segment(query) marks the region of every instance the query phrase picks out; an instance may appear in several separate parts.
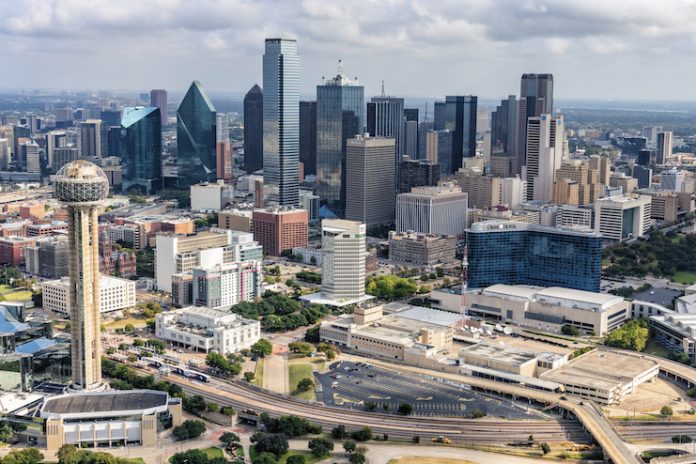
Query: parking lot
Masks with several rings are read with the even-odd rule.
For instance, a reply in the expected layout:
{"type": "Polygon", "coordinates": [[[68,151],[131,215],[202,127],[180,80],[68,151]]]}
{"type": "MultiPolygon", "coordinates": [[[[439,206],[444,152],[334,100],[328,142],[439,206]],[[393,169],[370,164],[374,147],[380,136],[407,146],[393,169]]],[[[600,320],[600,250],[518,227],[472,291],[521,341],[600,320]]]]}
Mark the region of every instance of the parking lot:
{"type": "Polygon", "coordinates": [[[467,386],[451,385],[427,377],[412,374],[406,375],[360,363],[346,362],[338,362],[331,365],[328,372],[315,374],[321,389],[317,394],[317,399],[328,405],[340,406],[356,409],[365,409],[366,404],[373,403],[377,412],[396,412],[401,403],[409,403],[413,408],[413,414],[419,415],[450,416],[471,416],[475,409],[485,411],[489,417],[522,418],[539,417],[535,411],[527,411],[525,406],[496,398],[471,390],[467,386]]]}

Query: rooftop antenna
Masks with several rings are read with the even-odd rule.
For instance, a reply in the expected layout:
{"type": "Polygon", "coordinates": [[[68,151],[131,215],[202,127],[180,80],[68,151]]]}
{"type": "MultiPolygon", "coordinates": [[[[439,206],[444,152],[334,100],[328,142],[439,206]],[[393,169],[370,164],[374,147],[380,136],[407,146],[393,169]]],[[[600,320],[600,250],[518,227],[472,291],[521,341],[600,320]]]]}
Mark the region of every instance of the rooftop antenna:
{"type": "Polygon", "coordinates": [[[381,96],[384,97],[385,97],[385,93],[384,80],[382,80],[381,83],[381,96]]]}
{"type": "Polygon", "coordinates": [[[343,66],[343,64],[341,59],[339,59],[338,62],[338,75],[341,76],[342,76],[344,71],[343,66]]]}

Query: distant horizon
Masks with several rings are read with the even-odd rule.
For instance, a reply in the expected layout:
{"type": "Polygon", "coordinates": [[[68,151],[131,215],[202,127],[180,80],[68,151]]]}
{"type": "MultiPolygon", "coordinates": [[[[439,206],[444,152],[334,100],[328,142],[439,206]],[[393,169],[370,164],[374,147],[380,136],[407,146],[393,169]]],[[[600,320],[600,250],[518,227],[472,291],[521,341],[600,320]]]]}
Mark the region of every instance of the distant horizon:
{"type": "Polygon", "coordinates": [[[365,86],[365,95],[378,95],[383,80],[390,95],[518,95],[522,73],[553,73],[555,96],[574,100],[687,102],[696,100],[692,76],[696,75],[696,61],[687,59],[696,52],[693,25],[696,21],[696,3],[686,0],[588,0],[580,3],[572,0],[495,0],[396,0],[390,1],[344,0],[340,2],[249,0],[146,1],[136,0],[0,0],[0,40],[3,44],[4,65],[13,71],[2,76],[5,88],[93,88],[156,88],[183,89],[195,78],[212,92],[224,89],[247,89],[261,80],[264,39],[271,37],[296,38],[300,63],[300,91],[307,95],[325,77],[334,76],[341,58],[347,76],[357,76],[365,86]]]}

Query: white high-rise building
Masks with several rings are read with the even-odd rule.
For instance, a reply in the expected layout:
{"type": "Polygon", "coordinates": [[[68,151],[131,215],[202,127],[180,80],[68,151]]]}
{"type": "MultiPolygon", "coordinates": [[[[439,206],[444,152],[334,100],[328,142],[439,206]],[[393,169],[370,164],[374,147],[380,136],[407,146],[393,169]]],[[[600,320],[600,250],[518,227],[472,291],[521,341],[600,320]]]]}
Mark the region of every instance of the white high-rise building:
{"type": "MultiPolygon", "coordinates": [[[[136,303],[136,290],[135,281],[105,275],[101,275],[99,280],[100,286],[99,312],[102,314],[135,307],[136,303]]],[[[65,277],[57,280],[46,281],[42,282],[43,304],[43,308],[61,313],[66,313],[68,308],[72,307],[73,304],[69,290],[70,286],[69,278],[65,277]]]]}
{"type": "Polygon", "coordinates": [[[461,188],[452,183],[446,182],[438,186],[432,187],[421,187],[413,188],[410,193],[397,194],[396,213],[396,232],[402,232],[412,231],[421,233],[463,236],[467,223],[467,194],[462,192],[461,188]]]}
{"type": "Polygon", "coordinates": [[[679,192],[685,191],[684,188],[685,172],[679,170],[675,168],[669,169],[660,173],[660,189],[667,190],[679,192]]]}
{"type": "Polygon", "coordinates": [[[658,134],[657,137],[657,143],[656,164],[663,165],[667,163],[669,158],[672,154],[672,145],[673,133],[670,131],[666,131],[658,134]]]}
{"type": "Polygon", "coordinates": [[[322,271],[322,281],[321,290],[324,295],[334,300],[351,300],[360,299],[365,296],[366,225],[357,221],[326,219],[322,221],[322,248],[323,252],[322,271]]]}
{"type": "Polygon", "coordinates": [[[614,196],[600,199],[595,204],[595,232],[601,233],[604,240],[611,240],[620,242],[625,240],[644,236],[649,230],[651,223],[651,197],[647,195],[633,195],[631,196],[614,196]]]}
{"type": "Polygon", "coordinates": [[[506,205],[512,209],[519,209],[526,200],[526,182],[518,177],[500,178],[500,203],[506,205]]]}
{"type": "Polygon", "coordinates": [[[526,166],[527,198],[539,201],[550,202],[553,198],[553,189],[556,171],[561,167],[562,161],[564,138],[564,122],[562,116],[554,117],[548,114],[542,114],[541,116],[529,118],[527,126],[526,166]]]}

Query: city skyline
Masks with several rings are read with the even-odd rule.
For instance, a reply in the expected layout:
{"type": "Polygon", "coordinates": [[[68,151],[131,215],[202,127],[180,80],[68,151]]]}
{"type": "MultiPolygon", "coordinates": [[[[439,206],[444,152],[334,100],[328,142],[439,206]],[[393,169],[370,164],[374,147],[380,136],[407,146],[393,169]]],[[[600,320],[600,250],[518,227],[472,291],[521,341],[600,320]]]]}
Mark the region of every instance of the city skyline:
{"type": "Polygon", "coordinates": [[[525,72],[552,72],[559,83],[555,94],[564,99],[696,100],[696,91],[689,85],[690,63],[680,64],[680,73],[661,72],[672,67],[676,56],[687,56],[695,47],[690,28],[696,8],[685,2],[585,2],[581,5],[569,2],[439,2],[435,5],[422,2],[383,2],[372,4],[370,15],[363,15],[358,3],[324,4],[315,1],[285,2],[279,8],[268,2],[197,2],[195,9],[176,1],[135,3],[130,6],[103,1],[98,8],[88,8],[79,0],[58,0],[51,2],[0,2],[0,37],[7,45],[6,60],[16,72],[4,77],[4,88],[42,88],[185,89],[188,81],[201,80],[210,91],[241,93],[262,79],[259,58],[265,36],[297,38],[302,64],[300,93],[309,95],[322,76],[331,76],[336,59],[342,58],[366,87],[366,96],[379,95],[381,82],[385,79],[387,95],[414,96],[469,94],[493,98],[517,92],[519,75],[525,72]],[[37,73],[32,71],[39,62],[48,69],[61,69],[60,73],[37,73]],[[605,82],[621,82],[622,86],[607,86],[605,82]]]}

